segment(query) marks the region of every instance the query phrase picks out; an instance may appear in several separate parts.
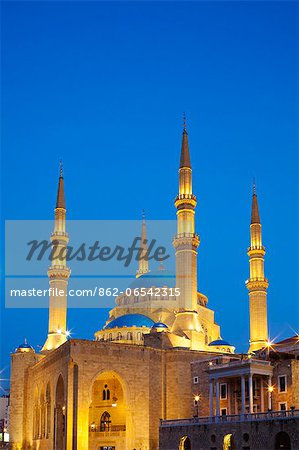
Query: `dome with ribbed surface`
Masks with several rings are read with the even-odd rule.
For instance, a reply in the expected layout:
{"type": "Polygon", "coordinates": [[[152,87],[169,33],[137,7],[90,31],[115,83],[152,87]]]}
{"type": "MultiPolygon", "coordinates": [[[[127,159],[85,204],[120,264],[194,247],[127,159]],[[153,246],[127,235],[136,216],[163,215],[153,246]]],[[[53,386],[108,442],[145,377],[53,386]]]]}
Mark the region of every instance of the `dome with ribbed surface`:
{"type": "Polygon", "coordinates": [[[103,327],[106,329],[120,328],[127,327],[143,327],[152,328],[154,324],[154,321],[148,317],[144,315],[140,314],[128,314],[116,318],[103,327]]]}
{"type": "Polygon", "coordinates": [[[210,343],[209,342],[209,346],[230,346],[232,345],[228,343],[228,342],[221,339],[220,339],[213,341],[210,343]]]}

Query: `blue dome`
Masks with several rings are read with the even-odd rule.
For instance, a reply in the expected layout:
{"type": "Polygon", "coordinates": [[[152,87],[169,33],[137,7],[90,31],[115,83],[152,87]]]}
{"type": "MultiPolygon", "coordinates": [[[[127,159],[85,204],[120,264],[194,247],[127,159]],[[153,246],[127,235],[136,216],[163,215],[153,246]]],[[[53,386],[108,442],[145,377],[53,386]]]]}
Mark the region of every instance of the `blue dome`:
{"type": "Polygon", "coordinates": [[[130,284],[130,288],[136,288],[140,287],[149,288],[154,286],[157,287],[176,287],[176,279],[175,274],[162,268],[158,269],[159,270],[152,271],[137,278],[130,284]]]}
{"type": "Polygon", "coordinates": [[[154,324],[152,328],[164,329],[168,329],[168,326],[165,324],[161,322],[158,322],[154,323],[154,324]]]}
{"type": "Polygon", "coordinates": [[[210,343],[209,342],[209,346],[230,346],[232,345],[228,343],[228,342],[221,339],[220,339],[213,341],[210,343]]]}
{"type": "Polygon", "coordinates": [[[20,350],[25,349],[34,350],[32,346],[28,344],[26,340],[25,341],[25,342],[19,345],[16,350],[20,350]]]}
{"type": "Polygon", "coordinates": [[[154,321],[148,317],[144,315],[140,314],[128,314],[116,318],[103,327],[105,328],[103,329],[109,329],[127,327],[134,327],[132,326],[141,327],[145,327],[150,328],[154,325],[154,321]]]}

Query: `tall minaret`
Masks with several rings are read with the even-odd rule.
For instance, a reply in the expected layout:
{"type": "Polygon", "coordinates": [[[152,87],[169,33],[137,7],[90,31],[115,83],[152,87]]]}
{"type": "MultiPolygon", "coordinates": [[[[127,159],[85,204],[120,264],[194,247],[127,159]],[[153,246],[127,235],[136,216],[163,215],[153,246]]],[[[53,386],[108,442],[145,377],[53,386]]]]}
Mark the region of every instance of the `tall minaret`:
{"type": "Polygon", "coordinates": [[[48,272],[50,286],[49,307],[49,318],[48,337],[43,347],[42,351],[47,351],[55,349],[64,343],[67,339],[66,323],[67,307],[67,293],[68,281],[70,274],[70,270],[66,264],[66,250],[69,238],[66,232],[66,211],[64,191],[64,183],[62,163],[60,163],[60,172],[56,205],[55,212],[55,221],[54,230],[51,235],[52,247],[52,262],[48,272]]]}
{"type": "Polygon", "coordinates": [[[138,263],[138,269],[136,273],[136,278],[137,278],[149,272],[148,253],[148,246],[147,235],[146,226],[145,213],[143,209],[142,216],[142,223],[141,236],[140,249],[141,249],[139,262],[138,263]]]}
{"type": "Polygon", "coordinates": [[[264,263],[265,249],[262,244],[262,226],[260,220],[255,184],[253,186],[253,191],[251,217],[250,232],[250,245],[248,252],[250,267],[250,278],[247,280],[246,285],[249,292],[250,314],[250,344],[249,353],[253,352],[266,346],[268,341],[267,308],[267,295],[268,281],[265,277],[264,272],[264,263]]]}
{"type": "Polygon", "coordinates": [[[184,122],[179,173],[179,193],[175,200],[175,206],[177,209],[177,233],[173,241],[173,244],[176,251],[176,286],[180,291],[178,298],[178,309],[173,327],[174,331],[180,328],[187,334],[185,330],[194,331],[201,331],[197,310],[197,249],[199,245],[199,237],[195,232],[195,216],[196,198],[192,191],[192,173],[185,114],[184,117],[184,122]]]}

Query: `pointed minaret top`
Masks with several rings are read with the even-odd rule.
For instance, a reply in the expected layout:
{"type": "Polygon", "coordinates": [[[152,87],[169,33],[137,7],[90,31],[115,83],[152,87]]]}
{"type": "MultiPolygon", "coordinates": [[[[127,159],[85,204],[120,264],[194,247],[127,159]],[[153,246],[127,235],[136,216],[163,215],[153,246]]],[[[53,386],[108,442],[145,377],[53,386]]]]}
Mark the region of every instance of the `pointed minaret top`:
{"type": "Polygon", "coordinates": [[[142,213],[142,224],[141,235],[140,240],[141,238],[140,247],[141,251],[139,256],[140,256],[137,273],[136,272],[136,277],[138,277],[145,274],[149,272],[148,253],[148,245],[147,236],[146,225],[145,212],[143,208],[142,213]]]}
{"type": "Polygon", "coordinates": [[[251,224],[258,223],[260,223],[260,219],[259,212],[257,196],[256,191],[256,185],[254,180],[253,183],[253,194],[252,201],[251,220],[251,224]]]}
{"type": "Polygon", "coordinates": [[[180,164],[180,168],[184,167],[188,167],[191,168],[190,154],[189,150],[188,137],[186,122],[186,116],[184,112],[183,117],[183,129],[182,142],[181,153],[180,164]]]}
{"type": "Polygon", "coordinates": [[[61,208],[66,209],[65,203],[64,188],[63,168],[62,162],[61,160],[60,163],[60,173],[58,186],[57,199],[56,204],[56,208],[61,208]]]}

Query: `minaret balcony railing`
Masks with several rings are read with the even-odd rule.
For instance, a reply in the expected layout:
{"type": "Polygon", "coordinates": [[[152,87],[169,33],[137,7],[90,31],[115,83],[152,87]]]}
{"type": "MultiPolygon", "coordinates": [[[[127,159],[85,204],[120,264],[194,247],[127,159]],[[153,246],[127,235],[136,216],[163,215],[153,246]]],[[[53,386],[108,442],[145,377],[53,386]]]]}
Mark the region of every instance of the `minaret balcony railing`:
{"type": "Polygon", "coordinates": [[[180,193],[182,194],[178,194],[176,198],[176,200],[181,199],[192,199],[196,200],[196,196],[195,195],[191,193],[192,194],[188,194],[180,193]]]}
{"type": "Polygon", "coordinates": [[[179,194],[175,199],[175,207],[178,209],[183,209],[181,208],[185,206],[183,205],[188,205],[194,208],[195,208],[197,203],[196,196],[193,194],[179,194]]]}
{"type": "Polygon", "coordinates": [[[246,283],[253,282],[267,282],[268,280],[264,277],[253,277],[248,279],[247,278],[246,283]]]}
{"type": "Polygon", "coordinates": [[[247,252],[254,250],[252,251],[256,250],[260,250],[265,251],[265,247],[263,245],[259,245],[257,246],[252,246],[248,247],[247,251],[249,251],[247,252]]]}
{"type": "Polygon", "coordinates": [[[184,238],[199,238],[199,236],[195,233],[189,233],[183,232],[185,233],[179,233],[175,235],[173,239],[184,238]]]}
{"type": "Polygon", "coordinates": [[[51,236],[58,236],[69,237],[69,234],[67,232],[59,231],[55,231],[51,233],[51,236]]]}
{"type": "Polygon", "coordinates": [[[54,270],[64,270],[70,273],[71,269],[68,267],[64,265],[55,264],[48,267],[48,269],[49,271],[54,270]]]}

